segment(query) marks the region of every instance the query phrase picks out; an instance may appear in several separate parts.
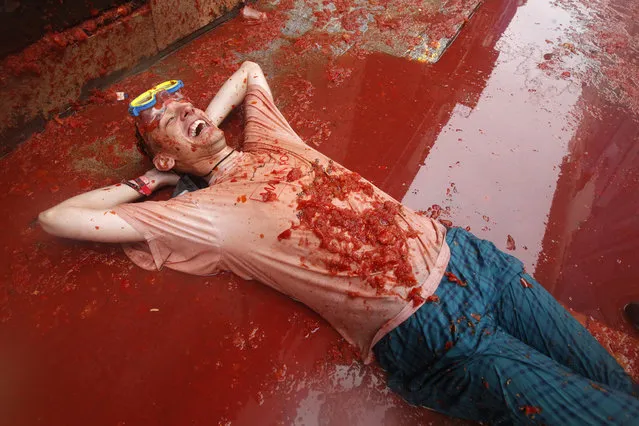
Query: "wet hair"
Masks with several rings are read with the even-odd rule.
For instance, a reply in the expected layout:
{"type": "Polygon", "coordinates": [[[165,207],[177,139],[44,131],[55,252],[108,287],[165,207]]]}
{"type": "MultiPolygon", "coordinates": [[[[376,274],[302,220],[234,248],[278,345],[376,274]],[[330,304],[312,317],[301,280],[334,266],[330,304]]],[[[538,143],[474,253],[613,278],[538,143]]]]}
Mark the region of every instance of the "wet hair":
{"type": "Polygon", "coordinates": [[[135,129],[136,145],[139,152],[144,156],[153,161],[153,156],[147,140],[140,131],[138,126],[136,122],[135,129]]]}

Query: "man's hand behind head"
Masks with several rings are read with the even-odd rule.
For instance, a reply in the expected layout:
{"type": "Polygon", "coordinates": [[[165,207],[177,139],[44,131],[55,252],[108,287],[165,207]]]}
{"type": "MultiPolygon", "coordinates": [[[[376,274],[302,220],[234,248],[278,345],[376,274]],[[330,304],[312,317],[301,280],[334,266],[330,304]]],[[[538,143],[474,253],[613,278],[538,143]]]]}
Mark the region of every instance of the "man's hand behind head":
{"type": "Polygon", "coordinates": [[[153,183],[157,185],[157,189],[166,186],[175,186],[181,177],[175,173],[171,171],[167,172],[163,172],[154,168],[147,171],[144,175],[153,183]]]}

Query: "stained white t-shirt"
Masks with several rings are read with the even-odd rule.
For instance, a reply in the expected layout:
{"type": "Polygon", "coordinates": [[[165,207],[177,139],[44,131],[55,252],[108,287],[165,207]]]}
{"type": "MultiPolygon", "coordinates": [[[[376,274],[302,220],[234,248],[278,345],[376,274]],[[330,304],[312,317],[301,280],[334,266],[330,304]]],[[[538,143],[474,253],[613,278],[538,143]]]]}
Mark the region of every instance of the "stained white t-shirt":
{"type": "Polygon", "coordinates": [[[207,275],[228,269],[243,278],[257,280],[305,304],[323,317],[348,341],[358,349],[364,362],[372,361],[372,348],[383,336],[412,315],[437,288],[449,260],[450,252],[445,240],[445,229],[440,223],[417,214],[365,180],[304,143],[291,128],[268,95],[259,86],[251,85],[245,99],[246,124],[243,151],[235,153],[226,160],[208,187],[167,201],[124,204],[114,210],[144,236],[145,242],[124,245],[125,251],[133,262],[145,269],[158,270],[164,267],[196,275],[207,275]]]}

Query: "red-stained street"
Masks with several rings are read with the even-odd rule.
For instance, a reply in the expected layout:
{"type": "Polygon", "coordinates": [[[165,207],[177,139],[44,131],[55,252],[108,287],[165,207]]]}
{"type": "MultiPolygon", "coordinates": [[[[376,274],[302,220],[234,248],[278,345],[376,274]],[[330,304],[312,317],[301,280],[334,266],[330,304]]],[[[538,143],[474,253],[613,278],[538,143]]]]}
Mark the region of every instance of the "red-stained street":
{"type": "MultiPolygon", "coordinates": [[[[253,23],[237,17],[193,41],[140,74],[129,76],[94,96],[69,116],[57,117],[0,161],[0,214],[4,224],[0,238],[0,417],[2,425],[254,425],[258,424],[347,425],[467,424],[408,404],[387,389],[380,368],[361,364],[335,330],[304,306],[257,282],[245,281],[227,272],[213,277],[195,277],[171,271],[147,272],[133,265],[118,246],[70,242],[46,235],[37,224],[37,213],[80,192],[137,176],[151,167],[136,150],[133,127],[125,102],[115,101],[116,90],[134,95],[170,77],[183,79],[187,96],[201,109],[244,59],[259,62],[267,73],[277,105],[303,139],[413,209],[427,211],[471,231],[521,259],[532,274],[565,306],[571,309],[637,381],[639,377],[639,333],[624,320],[621,309],[630,301],[639,301],[639,91],[639,8],[634,0],[484,0],[434,65],[389,54],[380,47],[402,34],[402,23],[389,19],[376,26],[375,43],[368,42],[363,17],[350,14],[341,25],[351,32],[306,32],[288,14],[299,2],[284,0],[254,6],[267,12],[267,22],[253,23]],[[336,37],[348,47],[336,54],[336,37]]],[[[232,146],[241,141],[242,116],[236,112],[222,127],[232,146]]],[[[315,14],[315,25],[331,28],[327,15],[315,14]]],[[[349,2],[335,1],[337,13],[349,2]]]]}

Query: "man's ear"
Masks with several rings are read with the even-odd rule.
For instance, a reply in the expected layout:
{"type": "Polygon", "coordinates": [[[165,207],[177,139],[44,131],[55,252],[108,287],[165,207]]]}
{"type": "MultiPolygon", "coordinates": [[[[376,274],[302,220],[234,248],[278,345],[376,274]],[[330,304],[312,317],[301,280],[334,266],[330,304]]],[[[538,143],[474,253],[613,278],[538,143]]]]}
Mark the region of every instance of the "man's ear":
{"type": "Polygon", "coordinates": [[[170,171],[175,165],[175,159],[171,155],[164,153],[157,153],[153,159],[153,163],[156,169],[160,171],[165,172],[170,171]]]}

